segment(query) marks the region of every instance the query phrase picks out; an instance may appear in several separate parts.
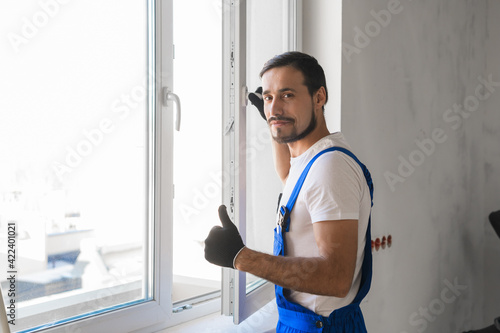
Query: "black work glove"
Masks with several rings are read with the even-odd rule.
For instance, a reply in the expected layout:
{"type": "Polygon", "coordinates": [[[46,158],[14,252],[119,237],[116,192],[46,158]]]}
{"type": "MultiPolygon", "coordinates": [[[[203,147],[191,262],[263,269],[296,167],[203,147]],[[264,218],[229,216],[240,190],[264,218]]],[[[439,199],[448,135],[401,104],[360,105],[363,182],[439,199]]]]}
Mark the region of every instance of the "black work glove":
{"type": "Polygon", "coordinates": [[[258,110],[263,119],[267,121],[267,119],[264,112],[264,103],[262,93],[262,87],[258,87],[254,93],[252,93],[252,92],[248,94],[248,97],[251,102],[258,110]]]}
{"type": "Polygon", "coordinates": [[[499,238],[500,236],[500,209],[499,211],[493,212],[489,215],[489,220],[491,224],[498,236],[499,238]]]}
{"type": "Polygon", "coordinates": [[[221,205],[218,210],[220,219],[222,223],[222,227],[218,226],[213,227],[205,241],[205,259],[214,264],[225,267],[234,268],[234,260],[239,253],[245,246],[236,226],[232,222],[227,213],[226,205],[221,205]]]}

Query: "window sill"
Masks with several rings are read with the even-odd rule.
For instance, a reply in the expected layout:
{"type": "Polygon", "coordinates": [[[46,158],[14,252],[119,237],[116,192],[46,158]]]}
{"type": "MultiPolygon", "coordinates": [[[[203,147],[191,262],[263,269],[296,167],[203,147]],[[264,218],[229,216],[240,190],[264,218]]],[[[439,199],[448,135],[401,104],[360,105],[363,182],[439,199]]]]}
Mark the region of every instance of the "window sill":
{"type": "Polygon", "coordinates": [[[239,333],[243,332],[262,333],[270,333],[275,332],[275,329],[278,318],[278,314],[275,301],[274,299],[239,325],[234,325],[231,316],[223,316],[218,313],[214,313],[183,324],[179,325],[156,332],[158,333],[173,333],[196,332],[210,332],[239,333]]]}

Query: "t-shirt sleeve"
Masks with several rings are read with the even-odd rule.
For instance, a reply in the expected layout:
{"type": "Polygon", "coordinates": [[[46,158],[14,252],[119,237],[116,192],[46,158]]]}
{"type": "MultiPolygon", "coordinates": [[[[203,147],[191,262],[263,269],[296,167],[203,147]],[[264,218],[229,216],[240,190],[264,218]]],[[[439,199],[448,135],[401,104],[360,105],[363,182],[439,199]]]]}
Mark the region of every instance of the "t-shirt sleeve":
{"type": "Polygon", "coordinates": [[[305,196],[305,203],[313,223],[322,221],[352,219],[359,220],[360,203],[363,196],[364,187],[362,181],[364,176],[358,164],[348,156],[341,152],[332,152],[320,156],[314,163],[307,176],[301,191],[305,196]]]}

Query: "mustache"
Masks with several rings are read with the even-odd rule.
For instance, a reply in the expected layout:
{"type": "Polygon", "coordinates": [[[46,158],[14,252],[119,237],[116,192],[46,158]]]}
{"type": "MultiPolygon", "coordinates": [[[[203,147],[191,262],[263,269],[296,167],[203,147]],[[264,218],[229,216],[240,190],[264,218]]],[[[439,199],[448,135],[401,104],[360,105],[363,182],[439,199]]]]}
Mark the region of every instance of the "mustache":
{"type": "Polygon", "coordinates": [[[291,118],[286,117],[282,116],[274,116],[270,118],[269,118],[267,122],[268,122],[269,125],[272,121],[286,121],[291,122],[295,121],[291,118]]]}

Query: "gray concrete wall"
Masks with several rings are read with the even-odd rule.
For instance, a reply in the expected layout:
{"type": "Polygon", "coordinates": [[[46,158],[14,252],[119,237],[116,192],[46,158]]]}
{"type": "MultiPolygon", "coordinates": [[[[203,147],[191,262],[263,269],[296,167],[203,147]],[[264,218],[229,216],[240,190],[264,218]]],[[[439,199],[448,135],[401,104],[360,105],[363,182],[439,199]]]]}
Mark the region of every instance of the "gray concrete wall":
{"type": "MultiPolygon", "coordinates": [[[[373,211],[373,238],[391,234],[393,238],[393,247],[373,253],[375,269],[372,290],[363,307],[370,332],[458,332],[491,324],[494,316],[500,315],[499,295],[500,289],[495,283],[499,278],[500,241],[493,233],[486,216],[492,211],[500,209],[500,138],[497,129],[500,125],[500,115],[499,28],[498,17],[500,6],[496,1],[416,1],[406,0],[344,1],[334,9],[328,0],[304,0],[304,51],[313,54],[323,63],[327,62],[327,78],[341,76],[340,93],[340,126],[358,155],[370,168],[375,184],[375,205],[373,211]],[[321,20],[322,31],[305,27],[318,24],[313,18],[325,17],[325,10],[342,10],[342,20],[321,20]],[[342,58],[340,63],[332,52],[340,47],[334,38],[342,31],[342,58]],[[325,47],[330,43],[337,43],[337,47],[325,47]]],[[[335,118],[339,110],[327,105],[327,114],[335,118]]],[[[326,16],[338,17],[337,11],[326,16]]]]}

